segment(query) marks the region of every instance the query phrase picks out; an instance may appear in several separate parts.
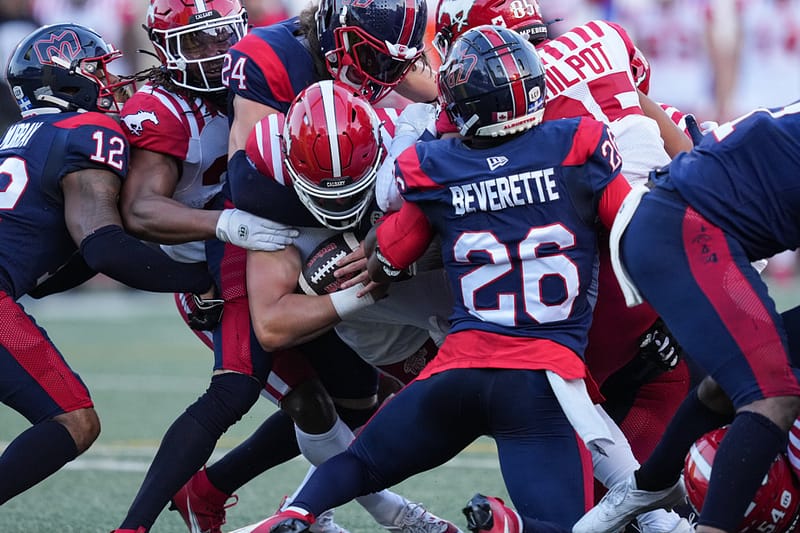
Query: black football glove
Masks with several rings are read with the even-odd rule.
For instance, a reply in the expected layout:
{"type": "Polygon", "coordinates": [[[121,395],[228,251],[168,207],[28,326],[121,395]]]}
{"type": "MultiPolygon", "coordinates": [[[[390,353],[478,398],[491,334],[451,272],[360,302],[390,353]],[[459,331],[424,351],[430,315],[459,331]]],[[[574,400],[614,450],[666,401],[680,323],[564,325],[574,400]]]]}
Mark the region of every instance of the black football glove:
{"type": "Polygon", "coordinates": [[[224,299],[204,299],[193,293],[191,298],[186,300],[189,309],[187,313],[187,323],[192,329],[202,331],[212,331],[219,325],[224,307],[224,299]]]}
{"type": "Polygon", "coordinates": [[[704,134],[701,127],[698,123],[695,117],[691,114],[687,114],[685,117],[686,129],[695,147],[703,140],[704,134]]]}
{"type": "Polygon", "coordinates": [[[673,370],[678,364],[682,356],[682,349],[662,320],[660,318],[639,338],[640,356],[654,363],[659,367],[666,371],[673,370]]]}

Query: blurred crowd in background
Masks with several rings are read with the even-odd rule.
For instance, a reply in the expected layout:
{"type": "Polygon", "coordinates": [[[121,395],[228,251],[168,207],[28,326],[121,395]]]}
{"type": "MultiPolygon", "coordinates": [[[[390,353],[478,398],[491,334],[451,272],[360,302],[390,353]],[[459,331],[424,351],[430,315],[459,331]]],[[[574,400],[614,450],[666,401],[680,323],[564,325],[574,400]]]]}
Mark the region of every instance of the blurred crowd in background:
{"type": "MultiPolygon", "coordinates": [[[[617,22],[626,28],[651,65],[650,97],[694,114],[701,121],[712,120],[722,122],[760,106],[778,106],[800,99],[800,0],[538,0],[545,18],[554,21],[550,27],[553,36],[588,20],[599,18],[617,22]]],[[[77,22],[93,28],[125,53],[124,61],[115,64],[128,71],[117,74],[130,74],[154,64],[154,58],[137,50],[150,50],[150,44],[142,27],[147,3],[141,0],[3,0],[0,4],[0,54],[5,60],[20,39],[38,25],[60,22],[77,22]]],[[[257,26],[270,24],[296,14],[311,0],[244,0],[251,24],[257,26]]],[[[794,278],[797,260],[794,252],[772,259],[769,272],[780,281],[794,278]]],[[[0,132],[17,119],[16,108],[5,87],[0,89],[0,132]]],[[[432,36],[436,0],[429,0],[432,36]]],[[[521,7],[529,0],[519,0],[521,7]]]]}

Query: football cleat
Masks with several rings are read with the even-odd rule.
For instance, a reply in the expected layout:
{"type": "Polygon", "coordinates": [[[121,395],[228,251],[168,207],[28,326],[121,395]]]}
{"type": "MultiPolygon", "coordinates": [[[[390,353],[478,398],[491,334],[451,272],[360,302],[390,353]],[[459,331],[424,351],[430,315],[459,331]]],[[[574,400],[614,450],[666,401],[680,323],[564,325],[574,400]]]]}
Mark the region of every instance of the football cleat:
{"type": "Polygon", "coordinates": [[[257,527],[251,530],[251,533],[309,533],[311,525],[315,522],[314,516],[309,513],[301,513],[293,509],[281,511],[274,515],[259,523],[257,527]]]}
{"type": "Polygon", "coordinates": [[[336,524],[334,520],[334,510],[331,509],[320,514],[315,523],[310,526],[309,531],[311,533],[349,533],[349,531],[336,524]]]}
{"type": "Polygon", "coordinates": [[[226,522],[226,509],[236,504],[238,500],[238,496],[225,494],[215,487],[208,479],[205,468],[195,474],[190,479],[173,497],[171,501],[170,510],[178,511],[191,533],[221,533],[221,526],[226,522]],[[225,504],[230,498],[234,498],[233,502],[225,504]]]}
{"type": "Polygon", "coordinates": [[[418,503],[408,502],[394,520],[392,525],[385,526],[388,531],[395,531],[403,533],[463,533],[455,525],[448,521],[434,515],[428,511],[418,503]]]}
{"type": "Polygon", "coordinates": [[[467,519],[467,528],[473,533],[485,532],[494,533],[522,533],[523,529],[522,519],[517,512],[505,505],[502,499],[494,497],[488,497],[477,493],[468,503],[463,512],[467,519]]]}
{"type": "Polygon", "coordinates": [[[648,491],[637,489],[634,474],[630,478],[616,485],[601,499],[599,503],[584,515],[573,527],[573,533],[616,533],[621,530],[636,516],[644,512],[659,508],[671,508],[682,503],[686,500],[686,493],[682,477],[672,486],[659,491],[648,491]]]}

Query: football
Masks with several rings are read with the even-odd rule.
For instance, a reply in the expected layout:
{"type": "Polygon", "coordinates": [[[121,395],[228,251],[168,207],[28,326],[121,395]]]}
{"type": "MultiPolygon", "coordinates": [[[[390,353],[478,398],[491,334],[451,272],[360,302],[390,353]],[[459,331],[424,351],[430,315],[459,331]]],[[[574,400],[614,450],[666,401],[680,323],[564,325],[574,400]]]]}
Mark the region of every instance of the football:
{"type": "Polygon", "coordinates": [[[318,245],[303,262],[302,270],[298,281],[300,289],[307,295],[322,295],[337,291],[343,279],[334,278],[334,271],[336,267],[336,262],[359,247],[359,241],[352,232],[344,232],[329,238],[318,245]]]}

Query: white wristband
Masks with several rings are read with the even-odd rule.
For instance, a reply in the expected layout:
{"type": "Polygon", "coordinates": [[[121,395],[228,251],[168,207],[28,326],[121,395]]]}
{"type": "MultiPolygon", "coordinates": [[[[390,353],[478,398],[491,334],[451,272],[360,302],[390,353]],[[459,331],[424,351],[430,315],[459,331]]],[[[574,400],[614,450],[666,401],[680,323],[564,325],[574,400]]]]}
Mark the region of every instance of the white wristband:
{"type": "Polygon", "coordinates": [[[366,286],[362,282],[356,285],[347,289],[337,291],[329,294],[331,302],[337,314],[343,321],[362,309],[374,303],[374,299],[372,295],[368,293],[359,298],[356,294],[366,286]]]}

